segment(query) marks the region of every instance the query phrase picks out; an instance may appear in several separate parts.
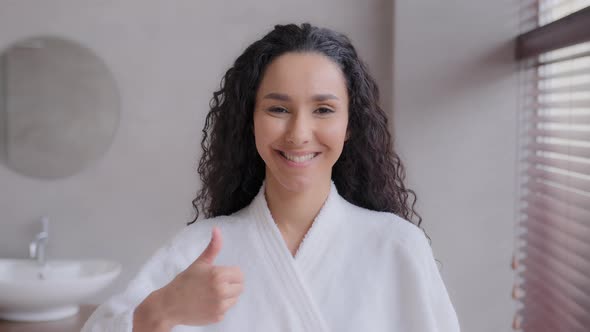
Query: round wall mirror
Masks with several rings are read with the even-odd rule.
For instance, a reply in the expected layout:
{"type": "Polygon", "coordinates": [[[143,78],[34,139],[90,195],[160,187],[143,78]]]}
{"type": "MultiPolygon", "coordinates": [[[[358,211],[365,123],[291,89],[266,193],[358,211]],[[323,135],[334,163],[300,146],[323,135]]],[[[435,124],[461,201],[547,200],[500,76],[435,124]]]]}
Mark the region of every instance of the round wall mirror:
{"type": "Polygon", "coordinates": [[[37,178],[61,178],[73,175],[83,170],[103,155],[111,144],[118,126],[119,116],[119,96],[115,80],[104,62],[91,51],[75,42],[55,37],[40,37],[19,41],[0,52],[0,162],[20,174],[37,178]]]}

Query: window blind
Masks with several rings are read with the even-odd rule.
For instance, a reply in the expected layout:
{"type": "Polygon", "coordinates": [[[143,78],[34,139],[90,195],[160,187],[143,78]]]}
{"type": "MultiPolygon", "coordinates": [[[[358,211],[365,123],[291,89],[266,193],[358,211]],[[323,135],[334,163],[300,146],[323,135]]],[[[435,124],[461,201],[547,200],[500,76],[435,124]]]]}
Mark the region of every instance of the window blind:
{"type": "MultiPolygon", "coordinates": [[[[520,61],[519,89],[520,93],[518,160],[518,173],[515,250],[511,266],[515,272],[515,284],[511,296],[519,303],[513,322],[513,330],[544,332],[542,331],[590,332],[590,42],[585,42],[547,52],[520,61]]],[[[590,0],[542,0],[522,2],[521,11],[521,33],[565,20],[590,6],[590,0]]],[[[586,24],[590,30],[590,20],[586,24]]]]}
{"type": "Polygon", "coordinates": [[[586,0],[543,0],[539,1],[535,1],[538,7],[538,13],[536,16],[538,21],[539,27],[555,21],[580,10],[586,7],[590,6],[590,1],[586,0]]]}

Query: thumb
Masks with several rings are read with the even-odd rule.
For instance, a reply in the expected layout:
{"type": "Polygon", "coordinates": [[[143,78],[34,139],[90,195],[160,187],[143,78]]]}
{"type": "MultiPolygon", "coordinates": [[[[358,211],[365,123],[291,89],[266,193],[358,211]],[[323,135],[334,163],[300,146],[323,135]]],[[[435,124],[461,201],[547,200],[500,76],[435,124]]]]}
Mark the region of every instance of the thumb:
{"type": "Polygon", "coordinates": [[[217,227],[213,227],[211,240],[208,245],[202,253],[197,259],[196,262],[211,264],[213,263],[216,257],[220,251],[222,247],[222,240],[221,231],[217,227]]]}

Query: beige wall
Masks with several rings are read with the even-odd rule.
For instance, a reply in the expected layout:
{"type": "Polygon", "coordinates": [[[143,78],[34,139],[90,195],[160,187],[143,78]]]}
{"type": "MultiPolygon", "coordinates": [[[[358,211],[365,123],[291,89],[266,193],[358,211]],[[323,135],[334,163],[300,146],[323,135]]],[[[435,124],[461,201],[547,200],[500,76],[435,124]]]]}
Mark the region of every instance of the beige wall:
{"type": "MultiPolygon", "coordinates": [[[[6,106],[5,94],[6,86],[6,81],[4,59],[0,56],[0,132],[3,132],[5,130],[6,122],[6,112],[5,114],[6,106]]],[[[0,134],[0,159],[4,158],[5,154],[5,150],[6,140],[4,136],[0,134]]]]}
{"type": "Polygon", "coordinates": [[[51,223],[51,237],[47,254],[53,258],[76,258],[97,257],[113,259],[124,263],[124,272],[115,285],[93,301],[101,301],[107,294],[124,286],[153,251],[192,218],[192,200],[198,186],[195,164],[199,157],[201,132],[210,97],[219,84],[222,74],[247,45],[271,29],[274,24],[307,21],[341,31],[349,35],[369,65],[384,91],[384,105],[390,110],[392,33],[391,24],[392,3],[388,0],[222,1],[158,1],[154,0],[100,1],[18,1],[0,0],[0,49],[19,39],[39,34],[62,36],[86,45],[107,63],[118,84],[121,98],[120,124],[111,148],[97,163],[77,175],[59,180],[41,180],[24,177],[0,165],[0,257],[24,258],[28,253],[28,245],[38,228],[36,221],[42,215],[49,216],[51,223]]]}
{"type": "Polygon", "coordinates": [[[435,255],[443,263],[442,274],[459,315],[463,331],[493,332],[510,331],[514,304],[511,300],[512,275],[509,265],[511,260],[514,217],[517,90],[516,66],[513,60],[513,38],[517,34],[518,2],[498,1],[430,1],[396,0],[394,22],[394,112],[396,145],[408,169],[408,184],[419,193],[417,206],[424,219],[424,225],[431,236],[435,255]]]}

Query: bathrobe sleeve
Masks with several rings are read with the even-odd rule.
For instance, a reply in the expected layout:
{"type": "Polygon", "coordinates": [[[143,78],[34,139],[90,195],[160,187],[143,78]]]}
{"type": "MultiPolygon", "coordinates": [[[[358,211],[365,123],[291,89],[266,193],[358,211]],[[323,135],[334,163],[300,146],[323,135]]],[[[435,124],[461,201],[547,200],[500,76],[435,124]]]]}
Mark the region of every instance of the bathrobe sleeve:
{"type": "MultiPolygon", "coordinates": [[[[132,332],[133,315],[135,308],[152,292],[168,284],[174,277],[185,269],[190,264],[177,248],[179,242],[187,242],[185,232],[181,232],[168,244],[160,248],[141,268],[138,274],[129,284],[124,292],[113,297],[98,307],[85,324],[81,332],[132,332]]],[[[196,241],[192,247],[196,250],[202,251],[206,245],[207,241],[196,241]]]]}
{"type": "Polygon", "coordinates": [[[428,331],[437,332],[460,332],[459,320],[444,283],[435,260],[432,249],[427,239],[421,230],[417,230],[420,234],[414,241],[413,247],[418,256],[418,266],[426,287],[426,294],[427,298],[424,303],[428,308],[424,308],[427,315],[426,319],[428,319],[427,325],[429,325],[428,331]]]}

